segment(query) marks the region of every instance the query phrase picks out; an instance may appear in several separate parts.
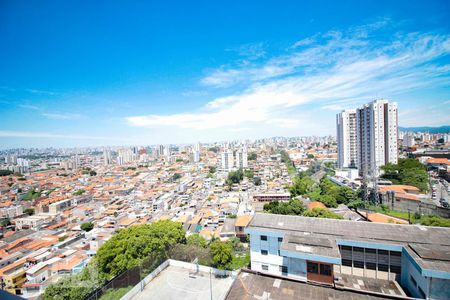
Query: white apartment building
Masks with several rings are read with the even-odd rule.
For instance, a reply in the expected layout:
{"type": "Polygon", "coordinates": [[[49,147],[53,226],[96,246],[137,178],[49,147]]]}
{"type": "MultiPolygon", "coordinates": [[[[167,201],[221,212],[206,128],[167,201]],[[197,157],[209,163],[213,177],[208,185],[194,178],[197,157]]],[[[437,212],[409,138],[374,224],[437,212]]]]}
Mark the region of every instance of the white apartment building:
{"type": "Polygon", "coordinates": [[[356,114],[357,130],[358,164],[358,168],[361,176],[365,174],[378,176],[380,167],[388,163],[396,164],[398,161],[398,149],[397,145],[398,131],[397,103],[390,103],[386,100],[376,100],[358,109],[356,114]]]}
{"type": "Polygon", "coordinates": [[[111,164],[112,162],[112,158],[111,151],[107,150],[104,150],[103,152],[104,164],[107,165],[111,164]]]}
{"type": "Polygon", "coordinates": [[[196,163],[200,161],[200,151],[195,150],[194,152],[193,150],[193,161],[196,163]]]}
{"type": "Polygon", "coordinates": [[[243,168],[243,169],[248,167],[248,159],[247,155],[248,155],[246,146],[242,148],[236,152],[236,167],[239,168],[243,168]]]}
{"type": "Polygon", "coordinates": [[[336,116],[337,133],[338,153],[338,168],[357,168],[358,161],[357,144],[357,134],[356,113],[356,109],[351,109],[343,111],[336,116]]]}
{"type": "Polygon", "coordinates": [[[221,165],[223,170],[228,171],[232,170],[234,166],[234,164],[233,151],[230,149],[225,149],[221,154],[221,165]]]}
{"type": "Polygon", "coordinates": [[[1,208],[0,209],[0,217],[3,218],[14,218],[23,214],[23,206],[21,205],[12,205],[12,206],[1,208]]]}
{"type": "Polygon", "coordinates": [[[406,147],[413,147],[415,144],[415,138],[413,134],[408,134],[410,133],[403,135],[403,146],[406,147]]]}

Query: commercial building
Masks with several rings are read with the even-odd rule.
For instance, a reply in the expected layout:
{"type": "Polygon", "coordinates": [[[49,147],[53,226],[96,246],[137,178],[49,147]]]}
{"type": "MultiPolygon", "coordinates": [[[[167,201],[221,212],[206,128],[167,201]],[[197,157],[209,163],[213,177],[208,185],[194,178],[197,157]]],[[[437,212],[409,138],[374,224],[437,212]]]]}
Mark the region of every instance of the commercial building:
{"type": "Polygon", "coordinates": [[[356,276],[381,280],[396,281],[410,295],[417,298],[448,299],[450,292],[450,228],[445,228],[347,221],[343,220],[325,219],[257,213],[244,231],[250,235],[251,270],[302,281],[310,281],[333,285],[338,281],[340,276],[356,276]]]}
{"type": "Polygon", "coordinates": [[[356,109],[352,109],[350,110],[345,110],[340,113],[336,116],[337,133],[338,153],[338,168],[356,168],[358,163],[357,146],[357,138],[356,109]]]}

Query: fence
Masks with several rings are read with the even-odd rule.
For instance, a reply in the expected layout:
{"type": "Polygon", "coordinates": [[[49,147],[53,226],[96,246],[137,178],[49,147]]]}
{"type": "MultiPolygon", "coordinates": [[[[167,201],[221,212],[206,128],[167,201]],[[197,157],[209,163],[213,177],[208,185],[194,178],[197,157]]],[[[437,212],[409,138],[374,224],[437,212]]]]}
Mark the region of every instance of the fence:
{"type": "Polygon", "coordinates": [[[113,278],[101,287],[97,288],[88,295],[84,300],[117,300],[119,299],[132,289],[168,259],[162,255],[152,255],[147,258],[139,265],[127,270],[113,278]]]}

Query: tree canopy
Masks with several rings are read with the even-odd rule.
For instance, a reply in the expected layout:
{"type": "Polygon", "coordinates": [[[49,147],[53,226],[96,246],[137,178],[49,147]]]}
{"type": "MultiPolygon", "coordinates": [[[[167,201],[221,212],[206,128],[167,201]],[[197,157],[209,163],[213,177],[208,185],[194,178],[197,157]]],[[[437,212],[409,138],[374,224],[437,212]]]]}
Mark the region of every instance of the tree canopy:
{"type": "Polygon", "coordinates": [[[296,200],[294,199],[287,202],[281,202],[275,201],[268,203],[264,205],[264,211],[269,213],[287,215],[302,215],[305,209],[304,205],[303,204],[300,200],[296,200]]]}
{"type": "Polygon", "coordinates": [[[100,273],[105,277],[109,278],[119,274],[125,270],[133,267],[137,265],[146,257],[153,253],[159,253],[163,255],[167,255],[167,251],[170,245],[185,242],[185,233],[180,223],[165,220],[150,224],[146,224],[134,226],[121,230],[99,248],[95,257],[98,264],[100,273]]]}
{"type": "Polygon", "coordinates": [[[187,245],[194,245],[202,248],[206,248],[208,243],[207,240],[198,234],[193,234],[189,236],[186,238],[187,245]]]}
{"type": "Polygon", "coordinates": [[[229,243],[219,241],[221,240],[217,240],[212,243],[211,242],[210,250],[213,262],[214,267],[218,268],[219,269],[226,269],[233,259],[233,249],[231,244],[229,243]]]}
{"type": "Polygon", "coordinates": [[[228,176],[226,181],[229,186],[233,185],[231,184],[236,184],[241,182],[242,181],[244,177],[244,173],[242,169],[238,169],[237,171],[232,171],[228,173],[228,176]]]}
{"type": "Polygon", "coordinates": [[[33,208],[28,208],[26,209],[22,212],[30,216],[33,215],[34,215],[35,211],[33,208]]]}
{"type": "Polygon", "coordinates": [[[90,231],[94,228],[94,224],[91,222],[84,222],[86,223],[82,223],[80,227],[83,231],[89,232],[90,231]]]}
{"type": "Polygon", "coordinates": [[[410,158],[402,158],[398,160],[398,164],[393,164],[389,163],[382,167],[384,174],[380,177],[387,179],[391,181],[395,184],[401,184],[410,185],[414,186],[418,188],[423,192],[428,192],[428,174],[424,165],[419,162],[418,160],[410,158]]]}
{"type": "Polygon", "coordinates": [[[257,154],[254,152],[250,152],[247,157],[249,161],[250,160],[256,160],[257,158],[257,154]]]}
{"type": "Polygon", "coordinates": [[[305,211],[303,215],[309,217],[325,218],[338,219],[343,219],[343,217],[337,214],[332,212],[327,209],[321,208],[312,208],[314,209],[305,211]]]}
{"type": "Polygon", "coordinates": [[[7,176],[13,174],[13,172],[9,170],[0,170],[0,176],[7,176]]]}

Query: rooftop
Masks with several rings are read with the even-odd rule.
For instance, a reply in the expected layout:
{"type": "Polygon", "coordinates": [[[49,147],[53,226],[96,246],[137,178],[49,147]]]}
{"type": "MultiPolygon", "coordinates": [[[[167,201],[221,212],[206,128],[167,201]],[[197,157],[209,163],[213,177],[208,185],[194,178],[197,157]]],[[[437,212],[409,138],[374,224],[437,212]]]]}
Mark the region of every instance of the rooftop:
{"type": "MultiPolygon", "coordinates": [[[[324,255],[339,258],[336,254],[337,248],[335,242],[339,240],[346,240],[403,246],[416,261],[421,268],[435,270],[445,272],[450,272],[450,228],[413,225],[389,224],[366,222],[358,222],[343,220],[315,218],[258,213],[257,212],[247,228],[251,229],[258,229],[283,232],[289,238],[282,243],[286,245],[291,240],[290,236],[308,236],[308,243],[310,244],[315,240],[320,241],[327,239],[331,242],[332,246],[331,248],[319,243],[311,246],[320,248],[324,255]],[[421,252],[416,249],[433,249],[433,255],[427,255],[431,250],[421,252]],[[441,257],[437,260],[432,258],[434,257],[441,257]]],[[[305,252],[300,250],[296,248],[296,251],[305,252]]],[[[288,247],[288,245],[281,246],[288,247]]]]}
{"type": "Polygon", "coordinates": [[[315,285],[267,276],[246,272],[241,272],[233,284],[225,300],[244,300],[277,299],[289,300],[300,299],[308,299],[312,300],[333,299],[353,300],[360,299],[386,299],[383,297],[379,297],[372,295],[345,290],[341,290],[328,287],[315,285]]]}
{"type": "Polygon", "coordinates": [[[232,277],[220,278],[205,272],[197,272],[181,267],[169,265],[156,277],[145,286],[144,290],[133,297],[132,300],[143,300],[158,299],[177,300],[181,299],[186,300],[211,299],[211,286],[212,288],[212,299],[215,300],[224,299],[227,292],[232,284],[234,279],[232,277]]]}

